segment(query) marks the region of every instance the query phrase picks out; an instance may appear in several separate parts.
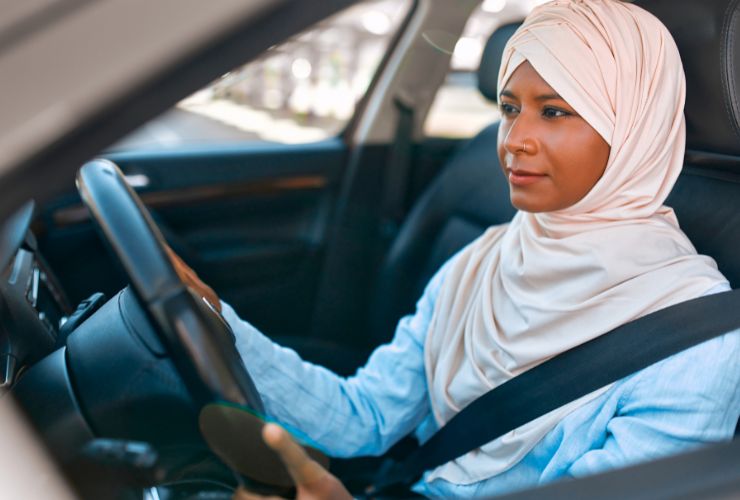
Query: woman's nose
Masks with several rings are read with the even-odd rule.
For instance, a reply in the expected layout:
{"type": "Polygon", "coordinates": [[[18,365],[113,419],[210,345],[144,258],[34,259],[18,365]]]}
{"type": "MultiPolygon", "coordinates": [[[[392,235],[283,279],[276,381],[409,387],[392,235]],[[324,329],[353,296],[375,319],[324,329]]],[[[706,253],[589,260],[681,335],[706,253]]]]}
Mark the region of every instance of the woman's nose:
{"type": "Polygon", "coordinates": [[[527,116],[520,113],[515,117],[505,120],[509,123],[502,123],[502,126],[509,127],[505,134],[503,145],[507,152],[514,154],[523,153],[531,154],[536,152],[536,143],[533,132],[532,125],[529,121],[527,116]]]}

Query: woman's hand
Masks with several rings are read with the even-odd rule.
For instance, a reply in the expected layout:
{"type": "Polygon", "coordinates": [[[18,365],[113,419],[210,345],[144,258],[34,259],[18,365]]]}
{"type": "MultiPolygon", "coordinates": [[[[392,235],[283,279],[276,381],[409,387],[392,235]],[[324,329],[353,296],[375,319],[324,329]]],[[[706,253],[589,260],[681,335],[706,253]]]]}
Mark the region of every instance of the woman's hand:
{"type": "MultiPolygon", "coordinates": [[[[266,444],[276,452],[283,461],[296,486],[297,491],[296,500],[341,500],[352,499],[352,497],[341,482],[319,464],[310,458],[301,446],[293,440],[285,430],[276,424],[266,424],[262,431],[262,436],[266,444]]],[[[233,500],[272,500],[279,497],[266,497],[250,493],[240,488],[234,495],[233,500]]]]}
{"type": "Polygon", "coordinates": [[[204,297],[220,314],[221,310],[221,304],[218,296],[213,289],[202,281],[194,270],[190,267],[167,245],[165,247],[167,253],[180,279],[189,287],[202,297],[204,297]]]}

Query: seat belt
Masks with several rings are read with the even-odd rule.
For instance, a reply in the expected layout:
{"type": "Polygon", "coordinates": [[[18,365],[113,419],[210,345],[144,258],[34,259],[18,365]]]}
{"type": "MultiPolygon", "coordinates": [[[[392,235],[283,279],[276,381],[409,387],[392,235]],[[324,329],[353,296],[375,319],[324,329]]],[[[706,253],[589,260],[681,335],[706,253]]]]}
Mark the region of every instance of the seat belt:
{"type": "Polygon", "coordinates": [[[397,485],[409,486],[418,480],[422,473],[455,459],[555,409],[677,353],[740,327],[740,289],[697,298],[662,309],[615,328],[609,332],[562,353],[496,387],[468,405],[426,442],[402,461],[391,466],[366,492],[371,496],[397,485]]]}

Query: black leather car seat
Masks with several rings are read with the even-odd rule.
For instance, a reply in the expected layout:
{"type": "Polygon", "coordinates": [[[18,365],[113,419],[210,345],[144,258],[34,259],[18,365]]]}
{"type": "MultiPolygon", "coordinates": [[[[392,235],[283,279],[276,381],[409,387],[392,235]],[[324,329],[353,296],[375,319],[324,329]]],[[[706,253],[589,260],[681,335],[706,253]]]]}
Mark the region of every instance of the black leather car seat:
{"type": "MultiPolygon", "coordinates": [[[[370,310],[368,330],[374,346],[391,339],[399,318],[413,311],[416,300],[420,297],[427,282],[449,257],[481,234],[489,226],[508,222],[516,212],[510,202],[508,184],[501,170],[496,150],[498,126],[496,122],[485,128],[457,151],[411,209],[388,253],[379,274],[373,305],[370,310]]],[[[484,50],[478,72],[478,88],[489,101],[497,102],[497,74],[505,44],[521,23],[513,23],[499,27],[490,37],[484,50]]]]}
{"type": "Polygon", "coordinates": [[[740,100],[740,40],[734,35],[740,28],[740,4],[732,0],[651,0],[635,2],[656,15],[670,30],[680,51],[687,82],[687,95],[685,111],[687,127],[687,147],[684,169],[666,203],[676,211],[681,227],[700,252],[712,256],[734,289],[740,286],[740,259],[737,254],[737,247],[740,242],[740,100]]]}

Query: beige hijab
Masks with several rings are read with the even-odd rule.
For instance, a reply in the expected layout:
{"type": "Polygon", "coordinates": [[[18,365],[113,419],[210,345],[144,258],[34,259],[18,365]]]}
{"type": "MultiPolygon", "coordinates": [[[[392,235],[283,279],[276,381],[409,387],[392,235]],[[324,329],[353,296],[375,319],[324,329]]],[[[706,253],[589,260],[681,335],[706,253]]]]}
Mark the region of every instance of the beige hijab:
{"type": "MultiPolygon", "coordinates": [[[[434,416],[440,426],[490,389],[560,353],[645,314],[700,295],[726,281],[711,258],[699,255],[681,230],[672,209],[662,205],[681,170],[685,141],[684,103],[685,83],[678,51],[667,29],[653,16],[635,5],[612,0],[559,0],[536,8],[507,44],[499,74],[499,90],[524,59],[612,146],[605,174],[582,200],[565,210],[536,214],[519,212],[509,225],[492,227],[457,256],[449,268],[437,302],[425,346],[426,373],[434,416]]],[[[531,450],[563,417],[609,389],[603,388],[548,414],[484,446],[434,470],[427,479],[441,478],[466,485],[507,470],[531,450]]]]}

